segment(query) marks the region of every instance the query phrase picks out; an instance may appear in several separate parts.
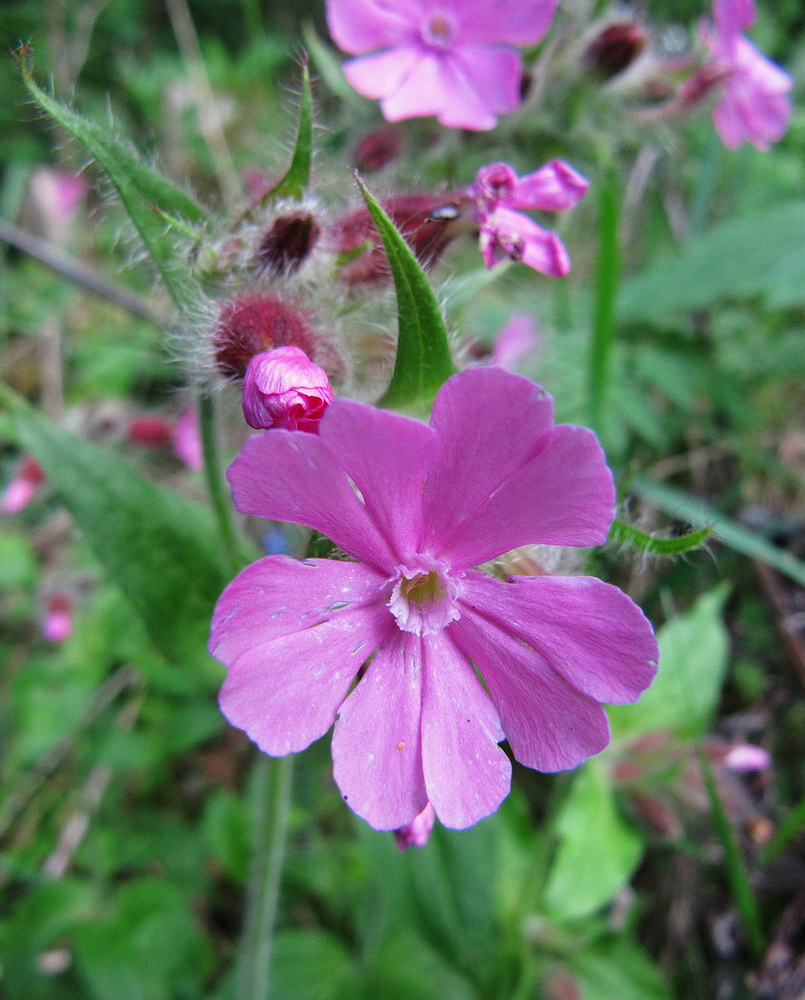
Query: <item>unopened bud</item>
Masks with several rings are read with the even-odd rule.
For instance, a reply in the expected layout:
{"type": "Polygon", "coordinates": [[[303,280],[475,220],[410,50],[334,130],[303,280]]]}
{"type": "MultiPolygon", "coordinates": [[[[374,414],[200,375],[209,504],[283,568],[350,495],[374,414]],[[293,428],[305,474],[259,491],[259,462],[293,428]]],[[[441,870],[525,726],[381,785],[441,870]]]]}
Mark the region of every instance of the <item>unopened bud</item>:
{"type": "Polygon", "coordinates": [[[434,825],[436,817],[433,805],[429,801],[424,809],[408,824],[394,831],[395,840],[399,850],[403,851],[412,846],[423,847],[427,843],[434,825]]]}
{"type": "Polygon", "coordinates": [[[285,346],[256,356],[250,362],[244,380],[242,402],[244,416],[248,424],[255,429],[280,428],[316,433],[321,419],[326,409],[333,400],[333,393],[326,372],[310,360],[302,350],[293,346],[285,346]]]}
{"type": "Polygon", "coordinates": [[[297,212],[278,217],[262,237],[255,253],[255,259],[259,268],[276,276],[287,276],[295,272],[309,255],[315,246],[321,234],[321,228],[315,217],[309,212],[297,212]]]}
{"type": "Polygon", "coordinates": [[[240,378],[244,376],[251,360],[257,355],[279,347],[291,345],[299,348],[308,355],[314,355],[314,337],[306,317],[296,308],[275,297],[258,294],[247,294],[223,304],[213,335],[213,351],[219,370],[226,375],[240,378]]]}
{"type": "Polygon", "coordinates": [[[42,623],[42,633],[45,639],[52,643],[62,643],[71,635],[73,628],[73,601],[69,595],[60,591],[49,594],[45,599],[45,608],[42,623]]]}
{"type": "Polygon", "coordinates": [[[32,500],[45,478],[43,470],[37,461],[31,457],[27,457],[22,460],[14,477],[0,496],[0,511],[7,513],[17,513],[26,507],[32,500]]]}
{"type": "MultiPolygon", "coordinates": [[[[448,243],[460,230],[460,224],[470,201],[465,194],[446,194],[408,195],[388,199],[382,203],[385,211],[408,244],[423,267],[429,267],[435,263],[448,243]]],[[[329,236],[337,253],[347,254],[357,251],[363,244],[369,244],[366,250],[344,266],[341,271],[341,279],[350,284],[386,281],[391,276],[382,241],[367,208],[362,208],[336,222],[329,236]]]]}
{"type": "Polygon", "coordinates": [[[391,127],[375,129],[362,138],[355,148],[353,155],[353,161],[356,168],[361,172],[372,172],[381,168],[399,156],[402,149],[402,134],[398,129],[391,127]]]}
{"type": "Polygon", "coordinates": [[[589,43],[582,56],[582,60],[586,68],[601,80],[609,80],[625,71],[643,52],[647,43],[647,36],[641,25],[633,21],[624,21],[608,25],[589,43]]]}
{"type": "Polygon", "coordinates": [[[154,415],[142,415],[133,418],[129,423],[127,435],[130,441],[135,444],[150,448],[159,448],[171,444],[173,430],[170,422],[165,417],[154,415]]]}

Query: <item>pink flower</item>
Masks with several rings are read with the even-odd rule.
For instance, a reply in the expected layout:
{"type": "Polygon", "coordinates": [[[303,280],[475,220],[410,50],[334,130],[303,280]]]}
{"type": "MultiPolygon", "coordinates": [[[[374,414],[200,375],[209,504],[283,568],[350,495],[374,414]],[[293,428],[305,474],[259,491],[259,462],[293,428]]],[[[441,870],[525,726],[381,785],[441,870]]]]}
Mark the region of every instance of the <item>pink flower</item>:
{"type": "Polygon", "coordinates": [[[538,170],[521,178],[506,163],[495,163],[481,168],[468,192],[475,198],[480,226],[480,248],[487,268],[491,270],[501,254],[522,262],[536,270],[554,277],[564,277],[570,270],[570,258],[564,245],[556,234],[541,227],[519,210],[561,211],[573,207],[586,193],[589,183],[565,161],[553,160],[538,170]]]}
{"type": "Polygon", "coordinates": [[[244,378],[242,401],[244,415],[248,424],[255,429],[274,428],[315,432],[326,409],[333,400],[333,393],[326,372],[310,360],[302,350],[293,346],[285,346],[255,356],[250,362],[244,378]]]}
{"type": "Polygon", "coordinates": [[[383,0],[327,0],[327,15],[330,32],[337,45],[344,51],[361,57],[345,63],[344,72],[351,85],[364,96],[381,101],[381,110],[388,121],[435,115],[443,126],[484,131],[495,126],[498,115],[514,111],[521,102],[522,62],[514,47],[534,45],[545,35],[559,0],[477,0],[473,3],[456,0],[409,0],[403,3],[388,3],[383,0]]]}
{"type": "Polygon", "coordinates": [[[709,52],[712,63],[709,68],[718,70],[720,80],[721,94],[713,112],[714,125],[726,148],[735,149],[747,140],[760,150],[767,150],[771,142],[778,141],[785,133],[791,113],[791,103],[788,95],[793,82],[789,74],[761,53],[741,32],[751,27],[755,19],[755,0],[715,0],[713,8],[714,24],[704,24],[700,30],[702,40],[709,52]]]}
{"type": "Polygon", "coordinates": [[[496,809],[510,788],[511,760],[498,744],[505,739],[521,764],[548,772],[571,768],[604,748],[610,736],[602,703],[635,701],[654,676],[657,647],[650,625],[626,594],[594,577],[522,577],[503,582],[472,568],[527,542],[586,547],[604,542],[613,516],[614,486],[599,445],[591,430],[554,424],[552,399],[533,383],[498,367],[472,368],[447,380],[436,397],[430,424],[339,398],[327,409],[316,436],[277,431],[252,438],[228,471],[237,509],[266,518],[301,523],[321,532],[356,561],[269,556],[247,567],[225,590],[214,613],[209,650],[230,669],[219,698],[223,712],[270,756],[299,752],[334,726],[334,777],[348,805],[377,830],[395,830],[412,823],[430,802],[443,825],[465,829],[496,809]]]}
{"type": "Polygon", "coordinates": [[[428,802],[423,811],[416,816],[412,822],[394,831],[395,840],[399,850],[403,851],[412,846],[419,847],[425,846],[431,834],[436,817],[432,804],[428,802]]]}
{"type": "Polygon", "coordinates": [[[0,497],[0,510],[4,513],[17,513],[26,507],[34,498],[45,478],[43,470],[37,461],[29,456],[21,461],[14,477],[8,484],[0,497]]]}
{"type": "Polygon", "coordinates": [[[203,451],[200,432],[195,408],[191,406],[185,408],[180,414],[172,430],[172,444],[174,453],[187,467],[194,471],[201,471],[203,467],[203,451]]]}
{"type": "Polygon", "coordinates": [[[495,338],[490,362],[512,371],[520,359],[533,351],[538,347],[540,340],[535,321],[529,314],[515,314],[501,329],[495,338]]]}
{"type": "Polygon", "coordinates": [[[54,644],[64,642],[73,632],[73,600],[65,593],[60,591],[49,594],[45,601],[45,607],[42,622],[42,632],[45,639],[54,644]]]}

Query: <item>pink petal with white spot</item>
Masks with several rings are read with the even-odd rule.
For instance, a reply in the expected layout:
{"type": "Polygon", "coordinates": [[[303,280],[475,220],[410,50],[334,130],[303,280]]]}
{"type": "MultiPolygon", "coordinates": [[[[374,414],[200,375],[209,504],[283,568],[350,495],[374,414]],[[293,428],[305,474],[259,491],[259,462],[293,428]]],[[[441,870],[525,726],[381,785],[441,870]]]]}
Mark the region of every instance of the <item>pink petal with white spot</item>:
{"type": "Polygon", "coordinates": [[[506,584],[476,572],[466,573],[462,586],[461,602],[494,628],[526,643],[547,664],[576,689],[599,702],[618,704],[635,702],[652,681],[656,673],[659,650],[650,624],[638,606],[622,591],[594,577],[514,577],[506,584]]]}
{"type": "Polygon", "coordinates": [[[548,666],[545,660],[503,629],[498,629],[466,607],[461,618],[451,626],[451,636],[467,657],[471,658],[483,676],[515,758],[526,766],[547,772],[571,769],[603,749],[609,741],[609,728],[606,714],[597,701],[579,691],[548,666]]]}
{"type": "Polygon", "coordinates": [[[428,802],[422,768],[420,720],[422,709],[422,680],[423,662],[420,637],[395,630],[383,644],[367,668],[365,675],[341,707],[334,731],[332,746],[335,779],[348,806],[377,830],[394,830],[411,823],[425,808],[428,802]]]}
{"type": "Polygon", "coordinates": [[[320,436],[328,444],[362,496],[366,511],[379,532],[395,553],[395,562],[420,549],[422,538],[422,492],[426,474],[438,447],[438,437],[430,427],[394,413],[344,400],[329,408],[326,419],[320,424],[320,436]]]}
{"type": "Polygon", "coordinates": [[[587,180],[566,162],[561,160],[553,160],[538,170],[519,179],[510,203],[511,207],[517,209],[536,209],[548,211],[557,211],[570,209],[578,203],[585,194],[589,186],[587,180]]]}
{"type": "Polygon", "coordinates": [[[441,823],[450,828],[465,829],[496,810],[510,789],[511,763],[498,744],[504,738],[497,712],[467,659],[451,641],[454,625],[423,640],[424,673],[422,715],[422,755],[427,794],[441,823]]]}
{"type": "Polygon", "coordinates": [[[211,630],[210,652],[230,669],[220,695],[221,709],[232,724],[244,730],[264,752],[278,756],[303,749],[330,729],[340,705],[363,662],[370,656],[394,625],[382,594],[383,578],[368,567],[358,564],[326,560],[297,561],[281,555],[263,559],[246,568],[225,590],[216,607],[211,630]]]}
{"type": "Polygon", "coordinates": [[[490,496],[548,446],[553,425],[553,405],[550,397],[530,380],[493,367],[467,370],[450,378],[439,391],[434,402],[430,425],[439,434],[440,450],[429,471],[423,499],[426,539],[430,551],[437,553],[489,500],[490,496]]]}

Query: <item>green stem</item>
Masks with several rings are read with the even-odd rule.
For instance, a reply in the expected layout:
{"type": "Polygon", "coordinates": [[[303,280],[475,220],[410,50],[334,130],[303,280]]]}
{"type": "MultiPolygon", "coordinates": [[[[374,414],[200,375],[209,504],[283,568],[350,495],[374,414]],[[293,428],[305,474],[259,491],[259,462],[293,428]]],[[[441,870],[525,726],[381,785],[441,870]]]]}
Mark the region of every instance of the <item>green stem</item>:
{"type": "Polygon", "coordinates": [[[805,825],[805,799],[802,799],[792,810],[782,822],[773,838],[765,847],[762,852],[762,860],[764,864],[768,864],[777,858],[794,836],[800,833],[805,825]]]}
{"type": "Polygon", "coordinates": [[[289,822],[293,761],[293,757],[273,758],[261,754],[255,766],[254,837],[246,904],[246,911],[236,973],[237,1000],[268,1000],[270,985],[270,966],[289,822]]]}
{"type": "Polygon", "coordinates": [[[223,551],[233,574],[239,571],[242,566],[238,542],[221,473],[216,424],[214,399],[209,390],[202,388],[198,402],[198,418],[206,482],[213,509],[217,522],[223,551]]]}
{"type": "Polygon", "coordinates": [[[610,378],[611,359],[616,327],[616,304],[620,266],[620,255],[618,238],[619,216],[619,206],[617,185],[612,171],[602,172],[599,191],[599,244],[596,270],[593,330],[589,364],[589,418],[591,426],[600,436],[604,435],[606,410],[610,378]]]}
{"type": "Polygon", "coordinates": [[[692,240],[703,232],[707,223],[720,166],[723,161],[724,148],[716,132],[712,129],[712,135],[702,168],[699,172],[696,185],[693,193],[693,197],[688,228],[688,239],[692,240]]]}
{"type": "Polygon", "coordinates": [[[760,916],[746,866],[735,838],[733,830],[720,799],[710,764],[705,751],[700,749],[698,755],[711,809],[714,827],[724,851],[728,876],[737,907],[753,954],[757,957],[763,952],[764,938],[760,916]]]}

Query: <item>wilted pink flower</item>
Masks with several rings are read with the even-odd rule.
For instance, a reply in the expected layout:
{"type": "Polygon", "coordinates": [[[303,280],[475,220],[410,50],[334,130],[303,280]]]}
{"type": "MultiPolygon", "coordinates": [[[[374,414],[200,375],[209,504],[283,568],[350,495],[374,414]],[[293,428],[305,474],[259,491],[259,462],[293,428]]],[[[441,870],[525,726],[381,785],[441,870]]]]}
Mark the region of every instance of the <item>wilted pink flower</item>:
{"type": "Polygon", "coordinates": [[[425,0],[394,4],[373,0],[327,0],[327,18],[332,37],[343,51],[362,57],[347,62],[343,69],[350,84],[364,96],[381,101],[381,110],[388,121],[435,115],[442,125],[483,131],[495,126],[498,115],[510,112],[519,107],[522,61],[515,47],[534,45],[545,35],[559,0],[425,0]]]}
{"type": "Polygon", "coordinates": [[[570,258],[564,245],[556,234],[543,228],[519,210],[561,211],[573,207],[586,193],[589,183],[565,161],[553,160],[538,170],[521,178],[507,163],[495,163],[481,168],[468,192],[475,198],[480,226],[480,248],[487,268],[491,270],[501,254],[524,263],[536,270],[554,277],[564,277],[570,270],[570,258]]]}
{"type": "Polygon", "coordinates": [[[37,461],[30,456],[22,459],[14,477],[8,484],[0,497],[0,510],[4,513],[17,513],[26,507],[33,499],[45,478],[43,470],[37,461]]]}
{"type": "Polygon", "coordinates": [[[326,409],[333,400],[333,393],[326,372],[310,360],[298,347],[286,346],[258,355],[251,360],[244,379],[242,401],[243,413],[248,424],[255,429],[274,428],[315,432],[326,409]]]}
{"type": "Polygon", "coordinates": [[[417,847],[425,846],[431,834],[436,818],[435,811],[429,801],[422,812],[416,816],[412,822],[394,831],[395,840],[399,850],[403,851],[412,846],[417,847]]]}
{"type": "Polygon", "coordinates": [[[701,25],[701,38],[709,52],[711,61],[702,71],[717,74],[722,92],[713,112],[714,125],[724,145],[733,150],[746,140],[761,150],[767,150],[771,142],[778,141],[785,133],[791,113],[790,91],[793,81],[789,74],[759,51],[741,32],[751,27],[755,19],[755,0],[715,0],[713,7],[713,23],[701,25]]]}
{"type": "Polygon", "coordinates": [[[335,724],[332,749],[335,779],[347,804],[374,828],[392,831],[411,824],[430,802],[442,824],[465,829],[496,809],[509,790],[511,763],[499,744],[505,738],[521,764],[548,772],[572,768],[608,744],[608,720],[600,702],[634,702],[654,676],[657,647],[649,622],[624,593],[594,577],[513,577],[506,583],[472,568],[527,542],[584,547],[604,543],[613,516],[614,486],[600,446],[591,430],[553,423],[552,399],[528,380],[497,367],[473,368],[450,378],[437,394],[429,427],[403,416],[339,398],[328,407],[315,436],[276,431],[251,438],[228,472],[238,510],[266,518],[305,524],[324,534],[356,561],[269,556],[247,567],[225,590],[214,613],[209,650],[230,669],[219,699],[225,715],[271,756],[301,751],[335,724]]]}
{"type": "Polygon", "coordinates": [[[72,634],[73,626],[73,602],[68,594],[58,591],[47,595],[45,602],[45,608],[42,623],[42,633],[45,639],[52,643],[60,643],[66,640],[72,634]]]}

